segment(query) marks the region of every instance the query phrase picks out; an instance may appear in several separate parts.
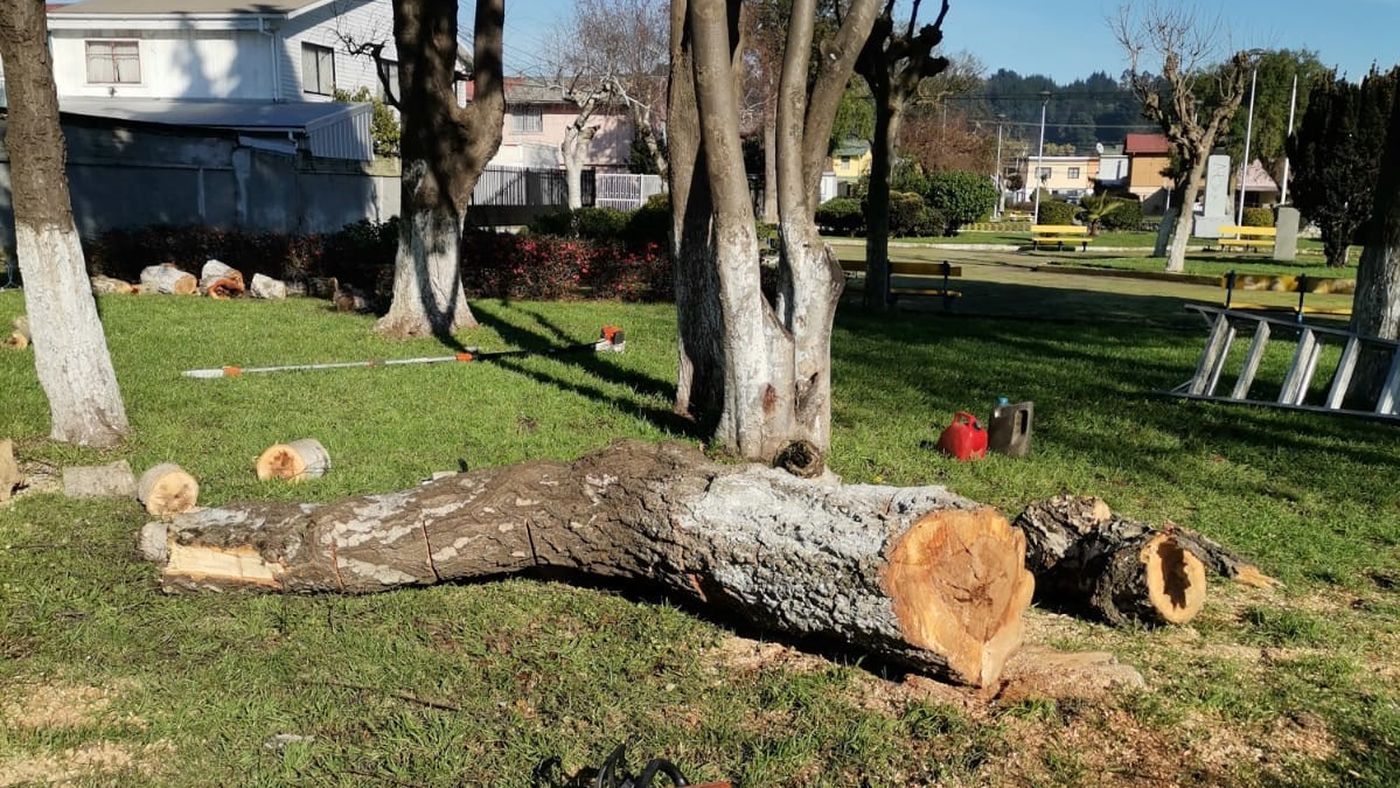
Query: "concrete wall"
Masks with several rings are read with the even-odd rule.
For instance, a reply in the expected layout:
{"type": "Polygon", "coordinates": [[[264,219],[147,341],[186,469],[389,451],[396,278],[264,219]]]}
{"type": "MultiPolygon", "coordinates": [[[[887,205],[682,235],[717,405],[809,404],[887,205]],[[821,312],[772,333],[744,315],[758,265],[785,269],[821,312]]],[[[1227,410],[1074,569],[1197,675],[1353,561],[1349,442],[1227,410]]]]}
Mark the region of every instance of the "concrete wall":
{"type": "MultiPolygon", "coordinates": [[[[146,127],[122,127],[74,121],[63,127],[68,146],[68,175],[75,219],[81,233],[87,237],[115,228],[136,228],[157,224],[195,224],[224,228],[244,228],[285,233],[331,232],[360,219],[384,220],[399,213],[399,167],[396,161],[364,162],[288,155],[241,146],[237,134],[218,135],[204,130],[181,133],[146,127]]],[[[0,242],[12,258],[14,249],[13,216],[10,204],[9,157],[0,140],[0,242]]]]}

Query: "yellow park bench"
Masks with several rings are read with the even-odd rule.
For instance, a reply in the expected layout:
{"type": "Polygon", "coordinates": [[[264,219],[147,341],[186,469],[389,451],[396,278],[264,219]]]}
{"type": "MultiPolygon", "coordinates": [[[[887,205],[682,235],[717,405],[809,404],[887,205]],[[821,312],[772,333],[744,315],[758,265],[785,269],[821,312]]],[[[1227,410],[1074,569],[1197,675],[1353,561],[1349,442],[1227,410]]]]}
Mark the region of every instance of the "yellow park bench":
{"type": "Polygon", "coordinates": [[[1277,231],[1275,228],[1265,227],[1235,226],[1228,225],[1218,228],[1221,235],[1218,242],[1222,250],[1237,248],[1245,250],[1257,249],[1261,251],[1272,250],[1275,244],[1277,231]]]}
{"type": "Polygon", "coordinates": [[[1066,242],[1070,243],[1071,248],[1076,245],[1080,246],[1082,251],[1087,251],[1087,246],[1092,240],[1089,236],[1089,228],[1083,226],[1069,225],[1033,225],[1031,241],[1033,250],[1038,250],[1041,244],[1055,243],[1057,250],[1063,250],[1066,242]]]}
{"type": "Polygon", "coordinates": [[[1225,292],[1223,305],[1226,309],[1247,310],[1278,310],[1287,308],[1274,305],[1239,303],[1234,301],[1235,291],[1295,292],[1299,294],[1297,306],[1291,309],[1300,322],[1305,314],[1318,314],[1342,316],[1352,315],[1350,307],[1310,307],[1305,304],[1307,294],[1354,294],[1356,281],[1350,279],[1285,275],[1280,276],[1244,274],[1232,270],[1220,278],[1220,283],[1225,292]]]}
{"type": "MultiPolygon", "coordinates": [[[[949,279],[962,277],[962,268],[946,262],[918,261],[890,261],[891,283],[889,297],[893,299],[903,296],[936,297],[942,298],[946,309],[950,306],[951,300],[962,296],[962,292],[951,289],[949,279]],[[916,280],[909,284],[896,284],[895,277],[916,280]]],[[[865,274],[865,261],[842,260],[841,264],[844,274],[865,274]]]]}

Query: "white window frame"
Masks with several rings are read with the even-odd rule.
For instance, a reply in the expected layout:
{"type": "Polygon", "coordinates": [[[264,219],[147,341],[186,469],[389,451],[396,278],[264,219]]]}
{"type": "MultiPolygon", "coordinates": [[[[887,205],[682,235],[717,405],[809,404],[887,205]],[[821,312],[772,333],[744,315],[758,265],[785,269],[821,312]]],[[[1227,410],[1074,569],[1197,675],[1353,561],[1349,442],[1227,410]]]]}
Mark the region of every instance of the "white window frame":
{"type": "Polygon", "coordinates": [[[1068,167],[1068,178],[1073,179],[1077,179],[1080,177],[1081,167],[1068,167]]]}
{"type": "Polygon", "coordinates": [[[84,39],[85,69],[85,79],[87,85],[143,85],[142,72],[140,39],[103,38],[102,39],[84,39]],[[92,80],[91,63],[93,45],[110,47],[107,57],[111,62],[111,68],[114,80],[92,80]],[[135,48],[136,58],[136,72],[135,79],[123,79],[117,64],[116,51],[116,45],[129,45],[135,48]]]}
{"type": "Polygon", "coordinates": [[[538,105],[511,105],[510,110],[512,121],[512,132],[519,135],[543,134],[543,111],[538,105]]]}
{"type": "Polygon", "coordinates": [[[304,93],[323,96],[332,96],[335,92],[336,80],[335,49],[331,47],[310,42],[302,42],[302,85],[304,93]],[[328,90],[322,90],[324,83],[322,69],[323,58],[328,59],[330,64],[330,82],[328,90]],[[307,74],[308,55],[314,55],[315,74],[307,74]]]}

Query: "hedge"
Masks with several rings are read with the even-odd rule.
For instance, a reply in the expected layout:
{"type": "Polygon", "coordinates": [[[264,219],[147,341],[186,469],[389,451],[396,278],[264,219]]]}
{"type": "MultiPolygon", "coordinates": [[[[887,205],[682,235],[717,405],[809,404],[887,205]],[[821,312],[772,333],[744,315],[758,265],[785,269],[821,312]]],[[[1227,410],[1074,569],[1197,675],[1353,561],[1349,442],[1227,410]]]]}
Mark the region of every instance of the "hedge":
{"type": "Polygon", "coordinates": [[[1243,225],[1250,227],[1275,227],[1275,217],[1272,209],[1260,207],[1248,207],[1244,209],[1243,218],[1243,225]]]}
{"type": "Polygon", "coordinates": [[[1055,200],[1047,200],[1041,202],[1038,224],[1043,225],[1071,225],[1079,211],[1078,207],[1063,201],[1055,200]]]}

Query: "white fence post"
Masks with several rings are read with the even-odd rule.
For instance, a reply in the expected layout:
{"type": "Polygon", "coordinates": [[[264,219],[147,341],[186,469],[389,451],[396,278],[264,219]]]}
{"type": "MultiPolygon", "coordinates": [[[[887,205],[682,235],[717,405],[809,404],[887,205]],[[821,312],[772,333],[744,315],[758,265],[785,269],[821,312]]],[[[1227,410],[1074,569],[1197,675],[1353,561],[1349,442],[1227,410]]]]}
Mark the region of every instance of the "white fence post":
{"type": "Polygon", "coordinates": [[[661,178],[656,175],[644,175],[624,173],[601,173],[596,174],[596,195],[595,204],[599,207],[604,207],[627,211],[638,209],[651,197],[664,191],[661,178]]]}

